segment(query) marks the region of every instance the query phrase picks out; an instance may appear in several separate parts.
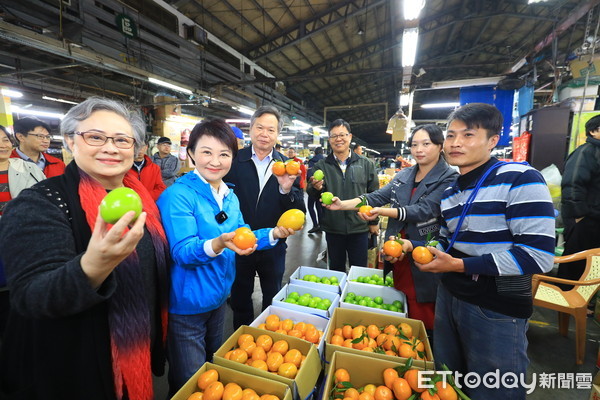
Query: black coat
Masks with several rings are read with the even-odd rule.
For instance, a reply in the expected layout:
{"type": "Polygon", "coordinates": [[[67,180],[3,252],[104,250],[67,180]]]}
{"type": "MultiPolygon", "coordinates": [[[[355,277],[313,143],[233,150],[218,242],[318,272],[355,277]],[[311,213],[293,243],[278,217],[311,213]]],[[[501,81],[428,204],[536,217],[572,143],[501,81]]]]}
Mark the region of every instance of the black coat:
{"type": "MultiPolygon", "coordinates": [[[[108,318],[108,301],[118,286],[112,273],[97,290],[93,290],[81,268],[80,260],[92,235],[79,201],[78,188],[79,176],[75,162],[71,162],[63,175],[45,180],[24,191],[7,206],[0,223],[0,253],[4,261],[11,294],[11,310],[0,356],[0,399],[55,400],[73,399],[110,400],[115,399],[108,318]]],[[[154,374],[163,374],[164,356],[161,340],[155,340],[152,356],[154,374]]],[[[158,326],[153,329],[160,338],[160,318],[154,318],[158,326]]],[[[143,255],[138,251],[141,263],[143,255]]]]}
{"type": "MultiPolygon", "coordinates": [[[[234,185],[233,190],[238,198],[244,221],[254,230],[262,228],[274,228],[281,214],[290,209],[299,209],[305,213],[306,209],[304,203],[303,192],[299,185],[299,177],[288,194],[281,194],[279,190],[279,184],[274,174],[269,177],[262,191],[260,191],[257,169],[252,159],[252,146],[239,150],[233,162],[230,170],[223,180],[234,185]]],[[[272,159],[284,161],[288,159],[280,153],[274,150],[272,159]]]]}
{"type": "Polygon", "coordinates": [[[562,188],[562,202],[561,211],[564,219],[572,219],[584,217],[589,217],[600,221],[600,140],[590,137],[588,137],[585,143],[580,146],[571,153],[566,162],[561,184],[562,188]]]}

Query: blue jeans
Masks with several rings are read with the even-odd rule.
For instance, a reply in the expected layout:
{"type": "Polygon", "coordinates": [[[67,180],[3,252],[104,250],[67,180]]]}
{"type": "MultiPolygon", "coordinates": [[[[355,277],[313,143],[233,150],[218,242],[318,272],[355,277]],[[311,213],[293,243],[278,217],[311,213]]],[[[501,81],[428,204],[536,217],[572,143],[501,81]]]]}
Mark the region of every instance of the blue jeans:
{"type": "Polygon", "coordinates": [[[282,285],[282,281],[285,269],[285,258],[287,246],[285,242],[280,241],[277,245],[269,250],[257,251],[247,256],[240,256],[236,255],[236,276],[231,291],[231,305],[233,313],[233,318],[234,330],[243,325],[249,325],[254,319],[254,308],[252,298],[252,294],[254,290],[254,278],[258,272],[262,293],[262,310],[270,306],[273,298],[281,289],[282,285]]]}
{"type": "MultiPolygon", "coordinates": [[[[526,373],[529,362],[527,355],[527,336],[528,320],[500,314],[460,300],[454,296],[440,283],[437,293],[434,328],[434,355],[437,369],[441,371],[441,363],[446,364],[450,370],[466,374],[470,372],[476,373],[482,379],[486,373],[498,371],[501,378],[507,372],[515,373],[518,379],[526,379],[526,373]]],[[[482,384],[474,388],[466,387],[464,376],[458,381],[466,394],[473,399],[500,400],[517,400],[526,398],[526,389],[521,386],[517,388],[505,388],[501,382],[499,388],[489,388],[482,384]]]]}
{"type": "Polygon", "coordinates": [[[346,272],[346,260],[348,259],[350,266],[354,265],[363,267],[367,267],[367,258],[369,232],[350,234],[345,235],[339,234],[326,233],[327,251],[329,269],[337,271],[346,272]]]}
{"type": "Polygon", "coordinates": [[[169,314],[169,321],[167,339],[167,356],[169,364],[169,371],[168,376],[170,397],[176,393],[206,361],[212,361],[213,354],[223,344],[224,317],[226,308],[225,303],[218,308],[205,313],[190,315],[169,314]]]}

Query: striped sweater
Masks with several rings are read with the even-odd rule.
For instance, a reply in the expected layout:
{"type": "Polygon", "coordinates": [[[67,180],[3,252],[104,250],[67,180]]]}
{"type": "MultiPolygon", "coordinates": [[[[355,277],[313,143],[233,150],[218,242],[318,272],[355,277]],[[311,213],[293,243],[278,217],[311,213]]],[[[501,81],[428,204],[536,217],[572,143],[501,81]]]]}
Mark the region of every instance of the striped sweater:
{"type": "MultiPolygon", "coordinates": [[[[552,269],[555,243],[555,229],[554,210],[549,191],[541,174],[531,167],[519,164],[506,164],[492,171],[483,183],[461,227],[450,254],[464,259],[465,273],[445,273],[441,282],[457,298],[493,311],[519,318],[528,318],[532,313],[531,274],[544,273],[552,269]]],[[[464,204],[472,192],[479,177],[498,160],[491,159],[488,163],[472,172],[476,174],[464,190],[460,190],[461,178],[444,192],[441,203],[443,220],[440,235],[440,244],[445,250],[457,226],[464,204]]]]}

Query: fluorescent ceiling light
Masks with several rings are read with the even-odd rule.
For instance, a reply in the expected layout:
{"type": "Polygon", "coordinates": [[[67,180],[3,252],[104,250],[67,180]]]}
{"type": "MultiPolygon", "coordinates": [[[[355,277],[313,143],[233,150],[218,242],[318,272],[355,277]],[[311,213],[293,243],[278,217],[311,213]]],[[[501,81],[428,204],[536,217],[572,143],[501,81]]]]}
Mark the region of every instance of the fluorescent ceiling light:
{"type": "Polygon", "coordinates": [[[297,137],[294,135],[283,135],[278,138],[281,140],[287,140],[294,139],[297,137]]]}
{"type": "Polygon", "coordinates": [[[422,103],[421,108],[427,109],[432,108],[450,108],[459,107],[461,103],[457,102],[445,102],[443,103],[431,103],[423,104],[422,103]]]}
{"type": "Polygon", "coordinates": [[[42,96],[42,99],[52,101],[64,103],[69,104],[76,105],[79,103],[71,101],[63,99],[51,97],[49,96],[42,96]]]}
{"type": "Polygon", "coordinates": [[[404,19],[407,21],[412,20],[418,19],[419,15],[425,4],[425,0],[403,0],[404,19]]]}
{"type": "Polygon", "coordinates": [[[310,143],[309,142],[308,147],[313,148],[319,147],[322,145],[314,143],[310,143]]]}
{"type": "Polygon", "coordinates": [[[324,135],[328,135],[328,131],[319,126],[313,126],[313,131],[315,130],[324,135]]]}
{"type": "Polygon", "coordinates": [[[408,67],[413,66],[415,62],[418,42],[419,28],[410,28],[404,30],[403,34],[402,43],[402,67],[408,67]]]}
{"type": "Polygon", "coordinates": [[[401,107],[405,107],[409,106],[413,96],[412,92],[410,93],[402,93],[400,96],[400,101],[399,99],[400,105],[401,107]]]}
{"type": "Polygon", "coordinates": [[[472,86],[491,85],[496,85],[500,81],[501,77],[486,77],[484,78],[465,79],[459,80],[454,80],[434,82],[432,83],[431,88],[441,89],[452,88],[456,88],[472,86]]]}
{"type": "Polygon", "coordinates": [[[240,112],[247,115],[251,115],[250,116],[254,114],[255,110],[251,109],[247,107],[242,106],[238,106],[237,109],[240,112]]]}
{"type": "Polygon", "coordinates": [[[148,81],[155,84],[181,92],[189,95],[193,94],[192,90],[167,82],[154,78],[150,77],[149,76],[148,81]]]}
{"type": "Polygon", "coordinates": [[[24,95],[21,92],[4,88],[1,90],[2,94],[2,95],[13,98],[20,98],[24,95]]]}
{"type": "Polygon", "coordinates": [[[21,114],[38,116],[52,118],[62,119],[64,116],[64,114],[55,112],[51,112],[34,110],[21,108],[15,105],[11,106],[11,110],[13,113],[17,113],[21,114]]]}
{"type": "Polygon", "coordinates": [[[297,119],[293,119],[292,122],[293,124],[298,126],[302,128],[303,129],[312,129],[312,126],[304,122],[297,119]]]}
{"type": "Polygon", "coordinates": [[[537,3],[543,2],[548,0],[528,0],[528,4],[537,3]]]}
{"type": "Polygon", "coordinates": [[[225,121],[228,123],[235,123],[246,124],[250,124],[251,120],[249,119],[226,119],[225,121]]]}

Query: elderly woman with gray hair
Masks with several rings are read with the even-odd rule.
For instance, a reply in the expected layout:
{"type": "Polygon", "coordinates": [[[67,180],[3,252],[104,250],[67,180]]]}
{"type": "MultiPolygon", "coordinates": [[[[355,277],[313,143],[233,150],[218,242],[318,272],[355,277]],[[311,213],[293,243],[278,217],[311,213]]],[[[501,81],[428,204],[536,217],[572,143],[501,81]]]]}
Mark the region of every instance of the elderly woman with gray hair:
{"type": "Polygon", "coordinates": [[[24,191],[7,205],[0,221],[0,252],[5,265],[12,306],[0,356],[0,397],[30,399],[133,399],[148,400],[153,398],[152,373],[162,374],[164,365],[163,343],[165,335],[168,286],[166,269],[168,248],[159,213],[151,196],[138,180],[128,176],[137,149],[143,142],[145,125],[139,114],[121,103],[95,96],[72,108],[61,122],[61,132],[73,158],[63,175],[45,180],[24,191]],[[128,212],[111,227],[98,215],[99,204],[107,192],[120,187],[130,187],[142,197],[144,211],[135,221],[133,212],[128,212]]]}

